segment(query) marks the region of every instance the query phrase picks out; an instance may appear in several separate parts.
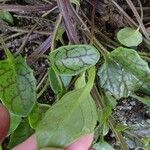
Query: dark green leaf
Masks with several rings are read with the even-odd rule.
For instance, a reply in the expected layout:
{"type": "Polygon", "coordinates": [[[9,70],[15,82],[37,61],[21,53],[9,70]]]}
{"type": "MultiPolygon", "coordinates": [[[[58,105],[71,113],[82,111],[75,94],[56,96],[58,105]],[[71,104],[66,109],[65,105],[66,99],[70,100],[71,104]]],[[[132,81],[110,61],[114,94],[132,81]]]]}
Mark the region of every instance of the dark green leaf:
{"type": "Polygon", "coordinates": [[[34,131],[30,126],[27,120],[23,119],[25,120],[22,120],[22,121],[18,127],[10,137],[10,141],[8,146],[9,148],[10,149],[11,149],[15,146],[21,143],[33,134],[34,131]]]}
{"type": "Polygon", "coordinates": [[[2,10],[0,10],[0,19],[1,19],[11,24],[14,24],[14,21],[12,16],[9,12],[2,10]]]}
{"type": "Polygon", "coordinates": [[[138,46],[142,41],[142,35],[137,28],[136,30],[128,27],[126,27],[122,29],[117,33],[117,37],[120,43],[128,47],[138,46]]]}
{"type": "Polygon", "coordinates": [[[52,65],[52,66],[56,73],[63,75],[76,75],[95,65],[99,59],[99,54],[98,50],[94,47],[89,45],[70,45],[66,46],[63,46],[57,49],[50,53],[50,61],[52,65]]]}
{"type": "Polygon", "coordinates": [[[44,116],[46,111],[50,108],[50,106],[45,104],[41,104],[37,103],[34,107],[28,118],[29,120],[30,125],[34,130],[36,128],[38,124],[44,116]]]}
{"type": "MultiPolygon", "coordinates": [[[[145,84],[148,88],[150,85],[150,70],[147,63],[143,60],[142,60],[136,51],[132,49],[122,48],[124,47],[120,47],[116,49],[109,54],[108,54],[105,62],[99,70],[98,74],[100,78],[100,81],[101,87],[108,91],[117,98],[126,97],[130,95],[135,91],[142,87],[145,87],[145,84]]],[[[149,90],[149,88],[146,89],[149,90]]]]}
{"type": "Polygon", "coordinates": [[[97,119],[97,115],[95,103],[90,95],[91,88],[92,88],[95,76],[94,74],[95,74],[93,69],[92,68],[89,72],[89,79],[85,87],[69,92],[63,96],[60,100],[47,111],[44,118],[39,124],[36,131],[37,141],[40,148],[45,147],[56,147],[63,148],[67,146],[81,136],[89,133],[93,133],[94,132],[94,128],[96,124],[97,119]]]}
{"type": "Polygon", "coordinates": [[[25,59],[20,56],[13,58],[13,56],[9,56],[11,57],[6,59],[7,60],[0,61],[0,97],[2,101],[11,112],[18,115],[23,116],[27,116],[31,111],[35,103],[36,99],[36,83],[35,79],[33,75],[33,72],[26,63],[25,59]]]}
{"type": "Polygon", "coordinates": [[[10,126],[8,134],[9,135],[13,133],[19,125],[21,121],[21,117],[14,114],[10,113],[10,126]]]}

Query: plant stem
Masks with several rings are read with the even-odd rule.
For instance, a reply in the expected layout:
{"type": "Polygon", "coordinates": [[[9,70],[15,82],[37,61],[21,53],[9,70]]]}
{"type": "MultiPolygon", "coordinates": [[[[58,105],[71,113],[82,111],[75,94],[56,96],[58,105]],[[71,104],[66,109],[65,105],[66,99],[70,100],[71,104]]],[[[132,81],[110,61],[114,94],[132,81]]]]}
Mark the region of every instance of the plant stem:
{"type": "MultiPolygon", "coordinates": [[[[116,140],[120,141],[119,142],[119,143],[121,150],[128,150],[127,146],[121,133],[117,131],[116,132],[115,125],[116,124],[113,118],[112,116],[111,119],[110,117],[108,121],[109,125],[109,126],[112,131],[115,135],[116,140]]],[[[99,107],[102,109],[106,108],[105,107],[105,103],[98,90],[96,86],[94,85],[93,87],[92,94],[94,98],[94,99],[96,102],[96,103],[98,106],[99,107]]]]}

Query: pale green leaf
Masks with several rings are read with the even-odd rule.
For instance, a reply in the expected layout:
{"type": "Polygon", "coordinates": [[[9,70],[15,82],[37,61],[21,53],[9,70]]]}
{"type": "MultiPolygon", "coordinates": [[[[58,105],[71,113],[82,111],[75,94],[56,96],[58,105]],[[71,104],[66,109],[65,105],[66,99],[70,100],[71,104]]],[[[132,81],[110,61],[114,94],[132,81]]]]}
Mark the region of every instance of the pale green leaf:
{"type": "Polygon", "coordinates": [[[95,74],[93,69],[91,69],[89,73],[89,79],[85,87],[69,92],[63,96],[60,100],[47,111],[44,118],[39,124],[36,130],[36,135],[38,144],[40,148],[49,147],[54,147],[63,148],[74,142],[76,139],[83,135],[89,134],[94,132],[95,124],[96,126],[97,116],[96,107],[94,102],[91,96],[90,97],[90,92],[94,82],[95,74]]]}
{"type": "Polygon", "coordinates": [[[146,86],[148,91],[149,91],[150,83],[150,70],[147,63],[142,59],[141,58],[135,50],[131,49],[123,48],[124,47],[119,47],[107,55],[105,63],[101,66],[98,72],[98,74],[100,78],[100,83],[101,87],[108,91],[117,98],[126,97],[130,96],[132,93],[139,89],[146,88],[146,86]]]}
{"type": "Polygon", "coordinates": [[[78,89],[79,89],[85,86],[86,85],[85,76],[85,72],[82,74],[81,75],[76,81],[75,84],[75,88],[78,89]]]}
{"type": "Polygon", "coordinates": [[[0,10],[0,19],[1,19],[11,24],[14,24],[14,21],[12,16],[9,12],[2,10],[0,10]]]}
{"type": "Polygon", "coordinates": [[[76,75],[86,70],[92,66],[93,66],[98,62],[100,55],[97,49],[94,47],[90,45],[70,45],[66,46],[63,46],[55,50],[50,53],[50,60],[52,67],[55,71],[57,74],[66,75],[76,75]]]}
{"type": "Polygon", "coordinates": [[[28,117],[30,126],[34,129],[36,128],[38,124],[44,116],[46,111],[50,108],[50,106],[46,104],[41,104],[37,103],[34,107],[32,111],[28,117]]]}
{"type": "Polygon", "coordinates": [[[106,142],[101,142],[103,143],[98,143],[94,144],[93,148],[96,150],[114,150],[114,149],[111,145],[106,142]]]}
{"type": "Polygon", "coordinates": [[[60,77],[63,83],[64,87],[68,87],[72,79],[72,77],[70,76],[66,76],[60,75],[60,77]]]}
{"type": "Polygon", "coordinates": [[[129,27],[126,27],[122,29],[117,33],[117,39],[118,39],[120,43],[128,47],[137,46],[142,42],[142,35],[137,28],[136,30],[129,27]]]}
{"type": "Polygon", "coordinates": [[[72,3],[73,3],[78,6],[80,6],[80,0],[70,0],[71,2],[72,3]]]}
{"type": "Polygon", "coordinates": [[[35,103],[36,99],[36,83],[35,79],[33,75],[33,71],[30,68],[26,63],[25,59],[20,56],[13,58],[13,56],[9,56],[12,58],[8,58],[5,60],[0,61],[0,97],[4,105],[13,113],[17,115],[23,116],[27,116],[31,111],[35,103]]]}

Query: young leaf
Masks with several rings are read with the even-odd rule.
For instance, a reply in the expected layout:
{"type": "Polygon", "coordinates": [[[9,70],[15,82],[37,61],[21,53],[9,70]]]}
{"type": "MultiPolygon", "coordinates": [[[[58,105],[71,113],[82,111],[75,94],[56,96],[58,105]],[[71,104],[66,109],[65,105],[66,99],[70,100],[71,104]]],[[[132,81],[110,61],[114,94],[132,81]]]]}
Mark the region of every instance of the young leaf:
{"type": "Polygon", "coordinates": [[[98,143],[94,144],[93,148],[96,150],[114,150],[114,149],[111,145],[106,142],[101,142],[103,143],[98,143]]]}
{"type": "Polygon", "coordinates": [[[83,135],[94,132],[94,128],[96,124],[97,118],[97,114],[95,105],[93,100],[91,96],[90,95],[90,91],[93,85],[95,74],[93,68],[89,70],[89,79],[85,87],[69,92],[63,96],[60,100],[47,111],[44,118],[43,119],[39,124],[36,130],[36,135],[38,144],[40,148],[49,147],[54,147],[63,148],[67,146],[73,142],[78,138],[83,135]]]}
{"type": "MultiPolygon", "coordinates": [[[[13,56],[11,56],[5,60],[0,61],[0,97],[2,101],[11,112],[17,115],[23,116],[27,116],[31,111],[33,107],[36,100],[36,83],[35,79],[33,75],[33,72],[26,63],[25,59],[20,56],[13,58],[13,56]]],[[[9,55],[11,55],[10,52],[9,55]]]]}
{"type": "Polygon", "coordinates": [[[14,132],[10,137],[9,146],[8,144],[9,149],[11,149],[17,145],[21,143],[33,134],[34,131],[30,126],[28,122],[28,120],[24,119],[17,128],[14,132]]]}
{"type": "Polygon", "coordinates": [[[30,126],[34,129],[36,128],[38,124],[44,116],[46,111],[50,108],[50,106],[45,104],[41,104],[37,103],[34,107],[32,111],[28,117],[30,126]]]}
{"type": "Polygon", "coordinates": [[[126,27],[122,29],[117,33],[117,38],[121,44],[122,44],[128,47],[138,46],[142,41],[142,35],[137,28],[136,30],[129,27],[126,27]]]}
{"type": "Polygon", "coordinates": [[[59,75],[57,75],[55,71],[51,68],[50,67],[48,76],[49,80],[51,89],[53,90],[55,94],[58,94],[63,92],[63,86],[59,75]]]}
{"type": "Polygon", "coordinates": [[[21,117],[16,115],[12,113],[10,113],[10,126],[8,134],[9,135],[13,133],[19,125],[21,121],[21,117]]]}
{"type": "Polygon", "coordinates": [[[150,82],[150,70],[148,66],[147,62],[141,59],[137,52],[134,50],[121,47],[119,47],[113,51],[107,56],[106,61],[100,68],[98,72],[99,78],[100,76],[100,81],[101,87],[108,91],[117,98],[126,97],[130,95],[134,92],[140,88],[140,89],[146,85],[147,85],[147,90],[149,90],[150,82]]]}
{"type": "Polygon", "coordinates": [[[0,10],[0,19],[1,19],[11,24],[14,24],[14,21],[12,16],[9,12],[2,10],[0,10]]]}
{"type": "Polygon", "coordinates": [[[63,46],[50,53],[50,61],[52,65],[52,67],[55,71],[57,74],[66,75],[76,75],[95,65],[99,59],[100,56],[98,50],[94,47],[90,45],[69,45],[67,46],[63,46]]]}
{"type": "Polygon", "coordinates": [[[75,85],[75,89],[79,89],[85,86],[86,84],[85,77],[85,73],[86,72],[82,73],[80,77],[76,80],[75,85]]]}

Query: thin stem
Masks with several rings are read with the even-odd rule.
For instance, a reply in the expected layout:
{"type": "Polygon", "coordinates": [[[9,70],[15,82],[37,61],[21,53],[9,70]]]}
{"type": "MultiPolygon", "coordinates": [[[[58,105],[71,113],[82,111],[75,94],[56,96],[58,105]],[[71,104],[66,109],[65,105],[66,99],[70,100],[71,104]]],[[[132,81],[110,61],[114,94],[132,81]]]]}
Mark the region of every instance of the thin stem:
{"type": "Polygon", "coordinates": [[[60,13],[57,19],[55,24],[55,28],[53,34],[51,45],[51,50],[52,52],[55,48],[55,44],[56,38],[60,24],[62,20],[62,15],[60,13]]]}
{"type": "Polygon", "coordinates": [[[136,18],[143,33],[145,37],[149,40],[150,40],[149,36],[147,32],[141,19],[136,9],[131,0],[126,0],[126,1],[134,14],[136,18]]]}
{"type": "Polygon", "coordinates": [[[42,97],[42,95],[45,91],[47,88],[49,84],[49,81],[47,79],[46,83],[41,90],[37,95],[37,100],[41,95],[42,97]]]}

